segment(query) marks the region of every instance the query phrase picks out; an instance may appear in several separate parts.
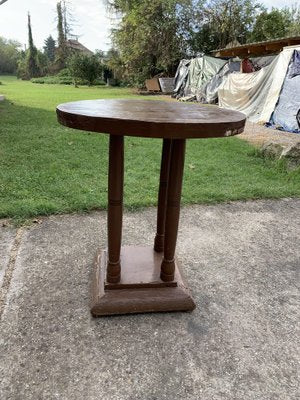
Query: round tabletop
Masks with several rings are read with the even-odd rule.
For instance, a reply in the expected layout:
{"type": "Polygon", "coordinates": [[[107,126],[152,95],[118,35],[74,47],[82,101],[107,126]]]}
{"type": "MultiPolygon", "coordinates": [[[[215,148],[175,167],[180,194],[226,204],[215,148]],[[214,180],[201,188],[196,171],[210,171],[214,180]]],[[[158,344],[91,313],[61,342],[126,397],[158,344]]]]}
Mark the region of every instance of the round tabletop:
{"type": "Polygon", "coordinates": [[[191,103],[184,103],[172,101],[136,100],[127,99],[115,100],[91,100],[79,101],[62,104],[57,107],[57,115],[60,123],[71,128],[102,133],[107,133],[115,135],[138,136],[142,137],[179,139],[190,138],[202,138],[231,136],[241,133],[244,129],[246,116],[240,112],[223,109],[217,107],[191,103]]]}

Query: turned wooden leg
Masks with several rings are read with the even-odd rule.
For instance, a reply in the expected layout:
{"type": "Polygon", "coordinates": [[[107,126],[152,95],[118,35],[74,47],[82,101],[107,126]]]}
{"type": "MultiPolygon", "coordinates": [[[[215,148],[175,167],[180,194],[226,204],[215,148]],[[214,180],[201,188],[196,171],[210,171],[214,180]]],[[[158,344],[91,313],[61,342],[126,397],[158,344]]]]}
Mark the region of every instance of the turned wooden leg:
{"type": "Polygon", "coordinates": [[[185,139],[174,139],[172,142],[170,167],[168,183],[166,216],[164,246],[164,257],[161,266],[161,279],[164,281],[170,281],[174,280],[175,264],[175,259],[174,261],[180,211],[180,204],[185,154],[185,139]]]}
{"type": "Polygon", "coordinates": [[[123,209],[123,192],[124,170],[124,136],[118,136],[110,135],[109,150],[109,164],[108,187],[108,254],[107,277],[107,282],[112,283],[118,283],[121,278],[120,251],[121,249],[122,225],[123,209]]]}
{"type": "Polygon", "coordinates": [[[170,160],[171,149],[172,139],[164,139],[163,142],[161,163],[160,178],[157,214],[157,228],[155,240],[154,245],[154,250],[157,252],[162,252],[164,248],[164,240],[165,228],[166,212],[167,198],[168,176],[169,178],[170,160]]]}

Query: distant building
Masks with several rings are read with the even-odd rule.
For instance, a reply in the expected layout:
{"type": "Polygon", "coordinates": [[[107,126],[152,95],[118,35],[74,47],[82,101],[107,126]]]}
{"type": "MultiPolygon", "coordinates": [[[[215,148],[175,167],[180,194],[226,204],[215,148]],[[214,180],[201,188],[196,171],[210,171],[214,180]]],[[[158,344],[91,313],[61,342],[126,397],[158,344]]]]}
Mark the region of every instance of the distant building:
{"type": "Polygon", "coordinates": [[[92,56],[94,53],[83,45],[77,40],[72,39],[68,39],[66,42],[66,45],[68,49],[70,49],[75,52],[90,56],[92,56]]]}

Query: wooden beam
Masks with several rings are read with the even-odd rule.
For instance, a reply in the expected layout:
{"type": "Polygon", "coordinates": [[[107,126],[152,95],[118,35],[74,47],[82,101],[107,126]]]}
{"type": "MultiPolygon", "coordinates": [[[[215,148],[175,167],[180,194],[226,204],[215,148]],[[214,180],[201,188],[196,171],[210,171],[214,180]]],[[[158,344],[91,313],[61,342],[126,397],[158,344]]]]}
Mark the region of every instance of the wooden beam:
{"type": "Polygon", "coordinates": [[[273,51],[278,52],[276,51],[281,51],[285,44],[281,43],[283,42],[280,42],[276,43],[271,43],[266,45],[266,50],[269,51],[273,51]]]}
{"type": "Polygon", "coordinates": [[[255,46],[249,46],[248,48],[248,52],[249,56],[251,54],[262,54],[266,52],[266,46],[264,45],[259,45],[255,46]]]}
{"type": "Polygon", "coordinates": [[[234,53],[234,56],[245,57],[249,56],[248,55],[248,53],[247,48],[243,47],[241,48],[239,48],[235,49],[233,53],[234,53]]]}
{"type": "Polygon", "coordinates": [[[295,45],[299,45],[300,47],[300,39],[296,40],[298,39],[292,39],[287,42],[289,43],[284,45],[286,46],[287,44],[288,46],[295,45]]]}
{"type": "Polygon", "coordinates": [[[214,52],[215,57],[231,57],[233,56],[246,57],[251,55],[256,56],[261,56],[279,52],[286,46],[291,46],[300,45],[300,35],[299,37],[283,38],[274,40],[267,42],[248,44],[242,45],[237,47],[220,49],[220,50],[214,52]]]}

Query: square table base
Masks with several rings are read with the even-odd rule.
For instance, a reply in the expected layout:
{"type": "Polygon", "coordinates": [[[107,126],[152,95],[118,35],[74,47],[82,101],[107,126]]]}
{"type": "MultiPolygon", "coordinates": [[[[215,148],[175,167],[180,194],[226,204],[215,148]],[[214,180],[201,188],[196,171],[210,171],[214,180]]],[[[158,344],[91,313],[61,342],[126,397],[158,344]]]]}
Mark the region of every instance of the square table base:
{"type": "Polygon", "coordinates": [[[96,317],[100,316],[120,314],[156,312],[185,311],[191,311],[195,308],[195,304],[185,284],[177,262],[176,260],[175,280],[171,282],[163,282],[160,278],[160,269],[162,258],[162,253],[156,253],[151,247],[144,247],[129,246],[121,248],[121,266],[122,270],[120,283],[114,284],[106,283],[107,250],[99,251],[96,257],[94,268],[91,311],[92,315],[96,317]]]}

